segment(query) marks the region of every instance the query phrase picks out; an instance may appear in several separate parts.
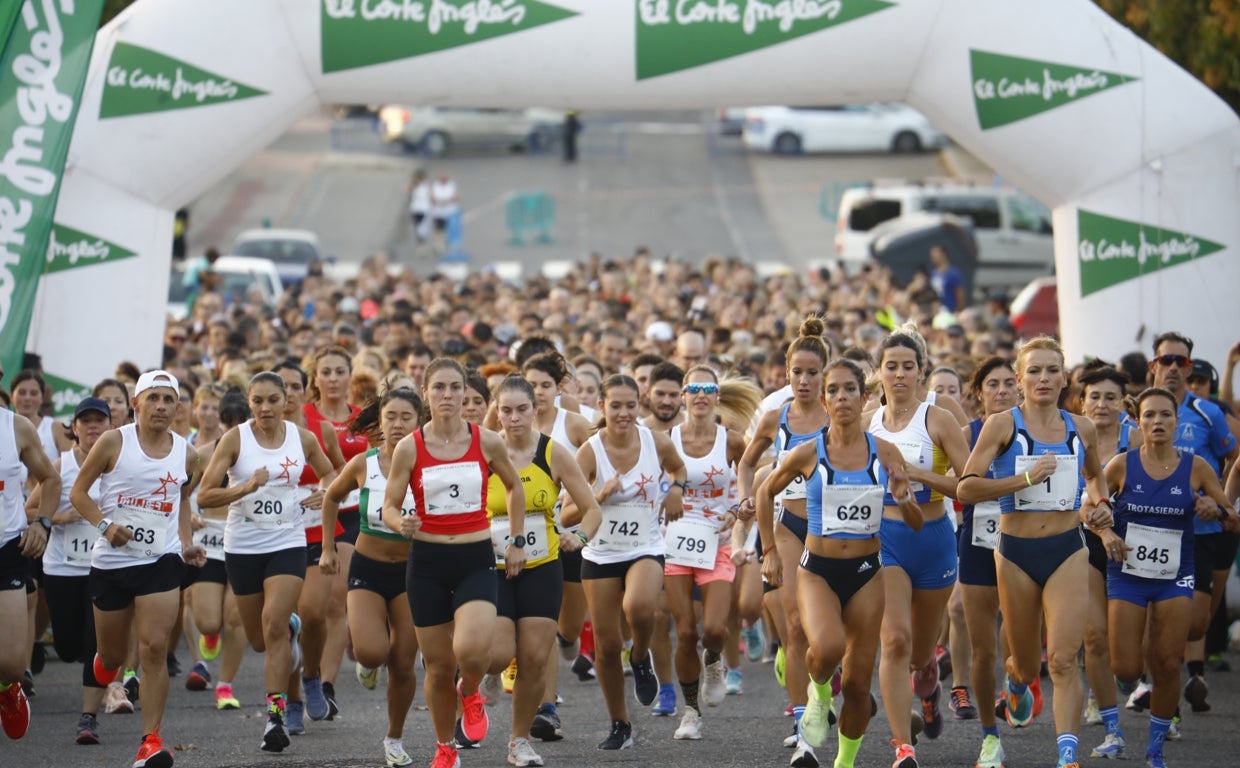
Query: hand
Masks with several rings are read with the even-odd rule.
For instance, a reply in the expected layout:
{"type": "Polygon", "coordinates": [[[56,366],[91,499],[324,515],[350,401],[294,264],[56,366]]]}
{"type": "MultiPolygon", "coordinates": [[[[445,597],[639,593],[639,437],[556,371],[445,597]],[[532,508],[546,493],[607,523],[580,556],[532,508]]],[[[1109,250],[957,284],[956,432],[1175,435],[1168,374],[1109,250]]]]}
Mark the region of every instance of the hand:
{"type": "Polygon", "coordinates": [[[1128,546],[1112,529],[1108,528],[1101,531],[1099,535],[1106,550],[1108,559],[1120,563],[1124,562],[1127,552],[1131,551],[1132,547],[1128,546]]]}
{"type": "Polygon", "coordinates": [[[526,557],[524,549],[516,547],[510,543],[506,548],[505,557],[505,569],[507,578],[512,579],[517,577],[525,567],[526,557]]]}
{"type": "Polygon", "coordinates": [[[662,516],[665,522],[669,523],[677,521],[682,517],[684,512],[683,505],[683,499],[681,493],[671,492],[664,499],[662,507],[662,516]]]}
{"type": "Polygon", "coordinates": [[[320,488],[316,488],[312,493],[299,502],[304,508],[311,509],[321,509],[324,495],[324,491],[320,488]]]}
{"type": "Polygon", "coordinates": [[[559,534],[559,547],[561,551],[568,552],[575,552],[580,550],[584,545],[575,532],[570,532],[566,531],[559,534]]]}
{"type": "Polygon", "coordinates": [[[325,576],[334,576],[338,571],[338,557],[334,548],[329,549],[324,547],[319,559],[319,569],[321,574],[325,576]]]}
{"type": "Polygon", "coordinates": [[[48,535],[42,524],[36,522],[29,525],[20,537],[20,552],[23,557],[35,558],[42,555],[46,547],[48,535]]]}
{"type": "Polygon", "coordinates": [[[605,482],[599,491],[595,494],[596,500],[601,504],[612,495],[621,490],[621,483],[618,476],[612,476],[605,482]]]}
{"type": "Polygon", "coordinates": [[[195,567],[202,567],[206,561],[206,555],[204,547],[192,544],[187,547],[183,545],[182,556],[183,561],[188,565],[195,567]]]}
{"type": "Polygon", "coordinates": [[[1054,473],[1057,466],[1057,460],[1054,454],[1047,453],[1039,457],[1033,468],[1029,470],[1029,478],[1036,484],[1044,481],[1054,473]]]}
{"type": "Polygon", "coordinates": [[[1238,363],[1240,363],[1240,342],[1238,342],[1229,349],[1227,360],[1227,364],[1229,368],[1233,367],[1238,363]]]}
{"type": "Polygon", "coordinates": [[[126,527],[112,523],[102,535],[114,548],[123,548],[132,538],[132,532],[126,527]]]}
{"type": "Polygon", "coordinates": [[[733,565],[739,568],[748,560],[751,553],[743,548],[733,548],[730,558],[733,565]]]}
{"type": "Polygon", "coordinates": [[[268,482],[269,478],[269,473],[266,467],[259,467],[254,473],[248,482],[251,487],[249,493],[253,493],[268,482]]]}
{"type": "Polygon", "coordinates": [[[203,517],[199,514],[191,515],[190,521],[191,531],[197,531],[207,527],[207,523],[203,517]]]}
{"type": "Polygon", "coordinates": [[[412,538],[420,530],[421,524],[421,519],[417,514],[411,515],[402,515],[400,522],[400,534],[407,538],[412,538]]]}
{"type": "Polygon", "coordinates": [[[1195,514],[1203,520],[1208,522],[1220,519],[1220,509],[1217,502],[1206,496],[1197,496],[1195,500],[1195,514]]]}
{"type": "Polygon", "coordinates": [[[1240,516],[1238,516],[1236,511],[1233,509],[1222,522],[1223,529],[1234,534],[1240,534],[1240,516]]]}
{"type": "Polygon", "coordinates": [[[761,565],[761,573],[764,581],[769,584],[774,585],[782,585],[782,561],[777,548],[773,550],[763,557],[761,565]]]}
{"type": "Polygon", "coordinates": [[[756,507],[753,497],[746,497],[740,501],[737,511],[737,517],[742,521],[748,522],[756,515],[756,507]]]}
{"type": "Polygon", "coordinates": [[[1114,520],[1110,503],[1095,502],[1087,497],[1080,511],[1080,517],[1086,526],[1095,531],[1108,530],[1112,527],[1114,520]]]}
{"type": "Polygon", "coordinates": [[[730,511],[722,516],[720,525],[716,528],[715,534],[722,534],[729,531],[737,524],[738,516],[735,512],[730,511]]]}

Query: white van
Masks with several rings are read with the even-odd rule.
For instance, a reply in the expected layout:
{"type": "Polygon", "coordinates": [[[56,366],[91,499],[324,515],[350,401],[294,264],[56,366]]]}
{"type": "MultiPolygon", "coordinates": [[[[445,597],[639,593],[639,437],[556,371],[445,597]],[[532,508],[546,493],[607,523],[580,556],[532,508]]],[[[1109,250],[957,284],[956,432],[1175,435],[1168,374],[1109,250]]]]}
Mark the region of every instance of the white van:
{"type": "Polygon", "coordinates": [[[879,184],[849,189],[842,194],[838,210],[835,243],[836,257],[849,275],[855,273],[870,260],[870,232],[882,222],[916,212],[941,212],[971,219],[978,248],[978,270],[973,284],[982,288],[1020,286],[1037,277],[1053,273],[1054,259],[1050,212],[1043,204],[1011,187],[979,186],[951,182],[940,184],[879,184]]]}

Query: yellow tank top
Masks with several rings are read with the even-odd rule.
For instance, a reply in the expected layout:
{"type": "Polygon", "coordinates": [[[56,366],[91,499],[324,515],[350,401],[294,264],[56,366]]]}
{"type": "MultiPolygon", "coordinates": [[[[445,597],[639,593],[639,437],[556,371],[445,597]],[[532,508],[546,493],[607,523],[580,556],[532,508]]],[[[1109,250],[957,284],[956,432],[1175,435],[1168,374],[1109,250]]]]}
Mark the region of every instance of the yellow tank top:
{"type": "MultiPolygon", "coordinates": [[[[531,568],[557,559],[559,554],[559,537],[555,525],[555,510],[560,490],[559,485],[555,482],[550,468],[553,443],[547,435],[540,435],[532,462],[527,466],[518,470],[526,498],[526,533],[538,537],[538,544],[535,548],[547,553],[538,558],[527,560],[526,568],[531,568]],[[542,523],[537,530],[531,530],[534,515],[542,516],[542,523]]],[[[498,476],[492,473],[488,481],[487,504],[488,519],[505,518],[508,514],[506,489],[498,476]]],[[[527,544],[527,557],[531,548],[527,544]]]]}

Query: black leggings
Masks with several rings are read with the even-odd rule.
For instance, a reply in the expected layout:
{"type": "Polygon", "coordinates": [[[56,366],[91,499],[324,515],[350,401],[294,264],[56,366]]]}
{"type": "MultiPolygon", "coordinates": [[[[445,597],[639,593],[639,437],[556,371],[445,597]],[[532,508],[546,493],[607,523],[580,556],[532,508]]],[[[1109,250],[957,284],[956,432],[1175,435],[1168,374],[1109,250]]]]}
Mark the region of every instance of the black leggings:
{"type": "Polygon", "coordinates": [[[82,662],[82,683],[84,687],[103,688],[96,680],[93,673],[93,661],[96,651],[96,634],[88,576],[59,576],[44,574],[44,587],[54,639],[54,648],[59,658],[65,662],[82,662]]]}

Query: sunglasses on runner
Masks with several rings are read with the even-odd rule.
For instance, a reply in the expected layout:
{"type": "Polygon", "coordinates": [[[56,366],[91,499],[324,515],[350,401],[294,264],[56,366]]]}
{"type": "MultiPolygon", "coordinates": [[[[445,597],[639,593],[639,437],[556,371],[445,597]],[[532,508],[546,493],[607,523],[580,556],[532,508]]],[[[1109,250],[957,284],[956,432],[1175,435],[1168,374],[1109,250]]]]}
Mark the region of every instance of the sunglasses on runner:
{"type": "Polygon", "coordinates": [[[684,385],[683,392],[690,395],[694,395],[702,393],[709,394],[717,394],[719,391],[719,385],[716,383],[693,383],[684,385]]]}
{"type": "Polygon", "coordinates": [[[1174,354],[1166,354],[1155,357],[1150,364],[1157,363],[1167,367],[1175,366],[1182,368],[1187,368],[1191,366],[1191,358],[1187,356],[1174,354]]]}

